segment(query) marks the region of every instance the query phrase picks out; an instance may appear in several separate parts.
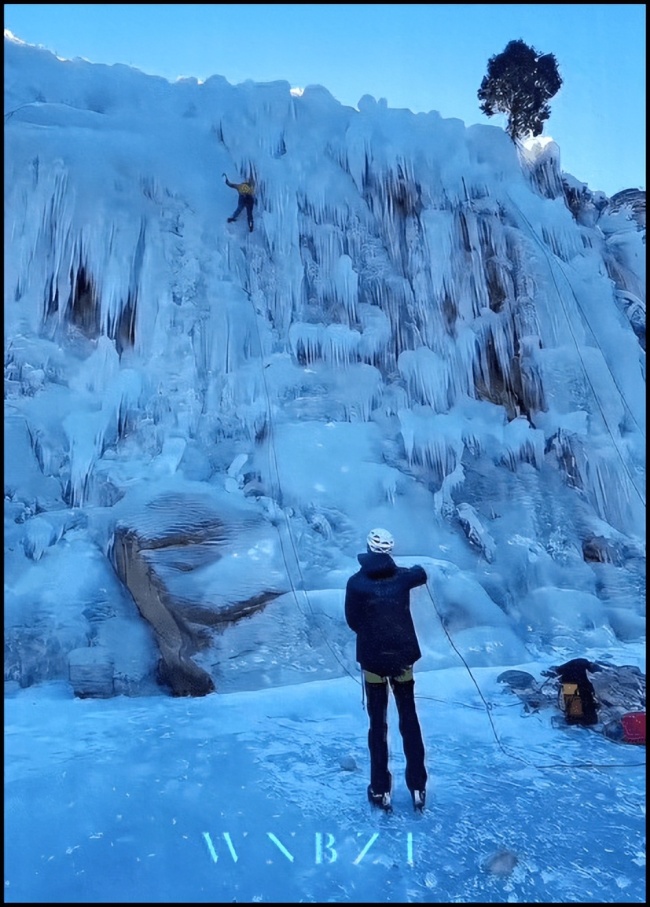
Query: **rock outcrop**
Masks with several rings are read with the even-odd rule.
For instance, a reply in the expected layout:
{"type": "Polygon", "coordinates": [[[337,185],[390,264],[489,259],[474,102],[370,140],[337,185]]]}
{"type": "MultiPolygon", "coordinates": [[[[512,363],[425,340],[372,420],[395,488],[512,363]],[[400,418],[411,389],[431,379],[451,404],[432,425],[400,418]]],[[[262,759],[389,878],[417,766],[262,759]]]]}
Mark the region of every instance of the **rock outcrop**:
{"type": "Polygon", "coordinates": [[[630,208],[631,213],[639,228],[645,230],[646,224],[646,194],[645,190],[630,188],[619,192],[612,196],[608,202],[608,209],[613,212],[617,211],[626,206],[630,208]]]}
{"type": "Polygon", "coordinates": [[[116,532],[114,546],[114,561],[118,574],[131,593],[143,618],[152,626],[160,651],[159,680],[170,687],[174,695],[204,695],[215,690],[214,684],[209,675],[192,661],[191,656],[198,646],[199,638],[191,629],[189,624],[165,602],[166,596],[164,587],[146,558],[146,549],[136,532],[121,528],[116,532]]]}
{"type": "Polygon", "coordinates": [[[116,526],[112,548],[112,560],[119,578],[128,589],[140,613],[153,630],[160,654],[157,679],[176,696],[202,696],[215,691],[215,683],[209,672],[195,662],[192,656],[210,646],[213,633],[260,609],[289,587],[285,577],[258,553],[254,555],[256,545],[254,538],[247,544],[248,533],[260,534],[261,514],[243,498],[225,494],[221,508],[216,495],[175,492],[159,495],[133,516],[116,526]]]}

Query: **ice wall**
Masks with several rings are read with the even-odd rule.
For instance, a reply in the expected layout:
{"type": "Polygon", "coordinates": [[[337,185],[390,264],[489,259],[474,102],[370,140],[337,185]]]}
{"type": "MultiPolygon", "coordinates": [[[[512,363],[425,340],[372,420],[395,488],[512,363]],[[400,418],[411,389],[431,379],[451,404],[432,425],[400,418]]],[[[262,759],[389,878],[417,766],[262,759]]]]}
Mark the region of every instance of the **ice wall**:
{"type": "MultiPolygon", "coordinates": [[[[398,510],[414,482],[430,494],[430,508],[416,517],[453,534],[470,524],[475,541],[507,490],[503,507],[534,511],[529,532],[545,546],[558,522],[565,525],[575,547],[594,534],[641,544],[645,530],[645,352],[623,311],[626,292],[637,299],[645,280],[637,247],[642,235],[623,208],[606,216],[606,228],[575,217],[566,200],[559,162],[553,155],[523,160],[502,130],[390,108],[366,95],[355,109],[341,106],[322,86],[310,86],[296,98],[287,82],[231,85],[221,78],[171,84],[126,68],[58,60],[47,52],[5,40],[5,413],[28,431],[37,472],[60,484],[60,507],[109,510],[133,483],[179,472],[221,483],[235,455],[249,458],[245,493],[292,504],[297,515],[316,505],[301,498],[301,481],[285,468],[280,489],[272,457],[296,424],[371,424],[383,440],[367,454],[388,470],[368,494],[352,495],[349,512],[337,495],[335,512],[357,524],[386,502],[398,510]],[[257,180],[256,231],[224,223],[237,202],[221,173],[257,180]]],[[[29,499],[31,479],[12,477],[7,495],[29,499]]],[[[492,528],[482,555],[506,543],[492,528]]]]}

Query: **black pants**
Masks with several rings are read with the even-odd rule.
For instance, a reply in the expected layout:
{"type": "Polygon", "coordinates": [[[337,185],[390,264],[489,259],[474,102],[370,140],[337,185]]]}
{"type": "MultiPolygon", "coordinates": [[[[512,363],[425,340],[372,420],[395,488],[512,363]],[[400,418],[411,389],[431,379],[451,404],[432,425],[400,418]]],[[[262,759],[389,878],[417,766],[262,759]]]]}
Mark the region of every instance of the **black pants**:
{"type": "Polygon", "coordinates": [[[364,680],[369,720],[368,743],[370,755],[370,782],[373,793],[382,794],[391,791],[392,777],[388,768],[387,715],[389,682],[393,691],[399,716],[399,730],[401,735],[406,763],[405,780],[409,791],[424,790],[426,786],[427,776],[425,765],[425,751],[414,699],[414,679],[401,681],[391,676],[378,683],[364,680]]]}
{"type": "Polygon", "coordinates": [[[232,220],[236,220],[243,210],[246,209],[248,225],[252,230],[253,226],[253,211],[254,199],[250,196],[239,196],[238,201],[238,205],[232,216],[232,220]]]}

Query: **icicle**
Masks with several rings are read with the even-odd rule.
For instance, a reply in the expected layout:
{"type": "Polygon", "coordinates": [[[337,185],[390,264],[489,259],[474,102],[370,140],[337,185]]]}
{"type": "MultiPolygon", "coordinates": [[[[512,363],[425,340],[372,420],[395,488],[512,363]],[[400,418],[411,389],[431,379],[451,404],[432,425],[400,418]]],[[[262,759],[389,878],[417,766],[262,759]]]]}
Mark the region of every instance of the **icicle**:
{"type": "Polygon", "coordinates": [[[343,306],[351,321],[356,321],[356,307],[358,295],[358,276],[353,267],[351,259],[348,255],[340,255],[334,271],[333,283],[334,295],[337,300],[343,306]]]}
{"type": "Polygon", "coordinates": [[[335,390],[331,395],[335,400],[340,400],[343,404],[346,419],[351,422],[368,422],[373,411],[379,404],[382,398],[383,390],[383,383],[381,374],[378,369],[366,364],[361,363],[347,367],[345,372],[334,371],[335,390]]]}
{"type": "Polygon", "coordinates": [[[107,389],[115,379],[119,370],[119,359],[113,342],[104,335],[97,338],[95,349],[87,359],[82,363],[77,372],[70,380],[70,387],[81,394],[89,393],[94,394],[100,399],[105,395],[107,389]]]}
{"type": "Polygon", "coordinates": [[[36,561],[40,560],[47,548],[55,544],[61,538],[62,532],[62,528],[53,526],[47,518],[40,516],[34,516],[25,523],[23,536],[21,540],[26,556],[32,560],[36,561]]]}
{"type": "Polygon", "coordinates": [[[440,356],[426,347],[421,347],[415,350],[402,351],[398,359],[398,369],[405,379],[413,402],[428,404],[435,413],[447,412],[449,405],[449,381],[448,366],[440,356]]]}
{"type": "Polygon", "coordinates": [[[544,433],[537,429],[533,429],[525,417],[517,417],[506,425],[503,432],[503,451],[501,459],[510,469],[515,470],[518,462],[529,462],[537,468],[541,467],[544,454],[544,433]]]}
{"type": "Polygon", "coordinates": [[[307,324],[295,321],[291,326],[289,332],[290,349],[298,362],[307,364],[321,359],[324,339],[324,326],[320,324],[307,324]]]}
{"type": "Polygon", "coordinates": [[[465,396],[472,397],[476,396],[475,382],[474,377],[480,357],[480,346],[474,329],[468,325],[461,325],[456,332],[455,342],[447,336],[445,346],[444,355],[448,362],[448,367],[450,398],[452,405],[460,398],[465,396]]]}
{"type": "Polygon", "coordinates": [[[357,307],[357,314],[362,327],[358,350],[360,357],[371,363],[383,353],[391,338],[390,325],[387,317],[379,307],[363,303],[357,307]]]}
{"type": "Polygon", "coordinates": [[[69,469],[69,478],[70,490],[68,504],[73,507],[82,506],[86,501],[88,484],[94,464],[102,453],[105,434],[111,421],[112,413],[100,410],[95,412],[85,411],[71,412],[63,420],[63,428],[68,439],[69,469]]]}
{"type": "Polygon", "coordinates": [[[427,406],[416,406],[411,409],[400,410],[398,414],[402,436],[408,461],[429,467],[440,482],[459,465],[463,452],[462,429],[460,420],[448,414],[436,414],[427,406]]]}
{"type": "Polygon", "coordinates": [[[351,330],[342,324],[330,324],[324,329],[322,344],[322,357],[325,362],[334,366],[348,365],[356,357],[360,339],[359,331],[351,330]]]}

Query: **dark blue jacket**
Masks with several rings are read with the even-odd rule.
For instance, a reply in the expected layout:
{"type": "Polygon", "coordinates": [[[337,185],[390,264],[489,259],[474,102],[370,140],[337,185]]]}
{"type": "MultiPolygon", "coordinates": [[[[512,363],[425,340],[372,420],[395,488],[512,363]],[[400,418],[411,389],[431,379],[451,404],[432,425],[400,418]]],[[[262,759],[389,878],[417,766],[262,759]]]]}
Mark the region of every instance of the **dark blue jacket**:
{"type": "Polygon", "coordinates": [[[419,564],[409,568],[398,567],[389,554],[369,552],[357,556],[362,569],[349,578],[346,588],[345,615],[348,625],[357,635],[356,657],[362,669],[384,676],[397,676],[421,657],[421,653],[410,610],[410,590],[427,582],[426,571],[419,564]]]}

